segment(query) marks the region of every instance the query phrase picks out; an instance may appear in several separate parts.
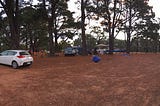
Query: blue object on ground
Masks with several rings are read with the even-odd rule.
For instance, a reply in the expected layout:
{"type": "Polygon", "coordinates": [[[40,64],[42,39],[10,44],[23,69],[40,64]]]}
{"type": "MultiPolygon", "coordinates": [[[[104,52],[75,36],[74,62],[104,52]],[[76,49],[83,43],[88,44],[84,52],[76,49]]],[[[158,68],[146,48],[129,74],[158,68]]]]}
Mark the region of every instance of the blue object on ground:
{"type": "Polygon", "coordinates": [[[98,62],[102,59],[98,56],[95,55],[92,57],[92,61],[97,63],[98,62]]]}

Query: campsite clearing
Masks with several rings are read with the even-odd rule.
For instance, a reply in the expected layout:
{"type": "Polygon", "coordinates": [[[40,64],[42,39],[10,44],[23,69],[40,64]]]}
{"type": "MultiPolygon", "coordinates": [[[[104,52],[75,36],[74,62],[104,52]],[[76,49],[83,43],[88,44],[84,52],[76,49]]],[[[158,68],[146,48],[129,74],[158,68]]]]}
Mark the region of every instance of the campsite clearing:
{"type": "Polygon", "coordinates": [[[12,69],[11,67],[0,65],[0,106],[159,106],[160,104],[160,54],[132,54],[129,56],[127,55],[117,54],[112,56],[106,55],[101,56],[101,61],[97,63],[92,62],[92,56],[77,56],[71,57],[59,56],[50,58],[48,57],[34,57],[34,64],[30,67],[25,67],[18,69],[12,69]]]}

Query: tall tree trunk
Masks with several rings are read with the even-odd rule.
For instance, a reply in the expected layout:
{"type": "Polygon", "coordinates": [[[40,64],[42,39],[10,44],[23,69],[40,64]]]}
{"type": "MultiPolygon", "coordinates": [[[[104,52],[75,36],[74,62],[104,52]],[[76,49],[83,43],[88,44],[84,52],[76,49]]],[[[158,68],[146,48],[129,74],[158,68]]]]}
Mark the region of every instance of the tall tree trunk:
{"type": "Polygon", "coordinates": [[[15,34],[16,38],[16,48],[19,49],[20,49],[20,39],[19,26],[19,0],[16,0],[15,14],[15,26],[16,36],[15,34]]]}
{"type": "Polygon", "coordinates": [[[48,24],[49,37],[49,48],[50,54],[48,55],[53,56],[54,54],[54,47],[53,36],[52,32],[53,33],[52,29],[53,27],[52,23],[53,23],[52,19],[53,21],[53,18],[49,18],[49,24],[48,22],[49,26],[48,24]]]}
{"type": "Polygon", "coordinates": [[[153,46],[154,50],[154,53],[157,53],[158,51],[158,37],[157,37],[153,40],[154,48],[153,46]]]}
{"type": "Polygon", "coordinates": [[[139,38],[137,36],[136,45],[136,52],[139,52],[139,38]]]}
{"type": "Polygon", "coordinates": [[[58,0],[52,0],[51,3],[51,10],[52,8],[51,13],[51,17],[49,23],[49,37],[50,41],[49,39],[50,45],[50,56],[53,56],[55,52],[54,46],[55,47],[53,40],[53,33],[57,35],[56,31],[55,33],[56,29],[55,31],[56,27],[57,26],[53,26],[57,24],[55,23],[56,21],[56,12],[55,14],[56,10],[56,7],[57,9],[56,4],[60,1],[58,0]]]}
{"type": "Polygon", "coordinates": [[[54,51],[53,53],[54,49],[53,37],[52,32],[52,24],[51,26],[52,22],[52,18],[49,17],[48,14],[46,7],[46,0],[44,0],[42,1],[44,12],[45,10],[45,14],[44,17],[48,23],[48,32],[49,36],[48,40],[49,54],[51,57],[54,53],[54,51]]]}
{"type": "Polygon", "coordinates": [[[158,41],[158,52],[160,52],[160,41],[158,41]]]}
{"type": "Polygon", "coordinates": [[[57,29],[56,20],[56,16],[54,15],[53,19],[54,17],[54,27],[53,31],[54,33],[55,41],[54,44],[55,42],[54,48],[55,52],[58,52],[58,36],[57,29]]]}
{"type": "MultiPolygon", "coordinates": [[[[112,25],[111,26],[110,24],[110,29],[109,42],[109,50],[110,50],[109,54],[113,54],[113,52],[112,52],[114,49],[114,38],[115,40],[114,35],[115,31],[114,33],[115,29],[115,23],[116,19],[115,21],[116,15],[116,8],[117,0],[114,0],[114,9],[113,7],[114,11],[113,9],[114,12],[112,21],[112,25]]],[[[111,24],[111,22],[109,23],[111,24]]],[[[109,11],[108,12],[109,14],[109,11]]],[[[109,17],[110,17],[110,16],[109,15],[109,17]]],[[[111,18],[110,19],[111,21],[111,18]]]]}
{"type": "Polygon", "coordinates": [[[127,28],[127,46],[126,50],[127,48],[127,53],[130,54],[131,40],[131,31],[132,25],[131,27],[132,21],[132,10],[131,1],[128,3],[130,3],[129,12],[129,26],[127,28]]]}
{"type": "Polygon", "coordinates": [[[55,39],[55,43],[54,47],[55,45],[55,50],[54,48],[55,52],[58,52],[58,38],[57,31],[54,31],[55,39]]]}
{"type": "Polygon", "coordinates": [[[113,51],[112,51],[114,47],[113,42],[113,38],[111,28],[111,15],[109,11],[109,1],[105,0],[104,2],[107,8],[106,9],[107,14],[106,14],[108,18],[108,26],[109,40],[109,54],[113,54],[113,51]]]}
{"type": "Polygon", "coordinates": [[[29,36],[30,46],[30,51],[34,52],[33,53],[34,56],[35,49],[33,41],[33,38],[32,33],[28,25],[29,36]]]}
{"type": "Polygon", "coordinates": [[[19,8],[18,6],[19,0],[16,0],[16,4],[14,1],[10,0],[6,0],[6,1],[4,4],[1,0],[0,2],[4,9],[7,15],[7,16],[9,23],[10,31],[11,35],[11,39],[10,40],[11,42],[10,45],[11,43],[10,48],[13,49],[19,49],[20,47],[19,42],[20,44],[19,38],[18,23],[18,14],[19,8]]]}
{"type": "Polygon", "coordinates": [[[49,40],[49,48],[50,54],[48,55],[53,56],[55,52],[54,49],[53,35],[53,31],[54,27],[53,29],[54,25],[53,27],[55,14],[56,4],[59,0],[52,0],[51,3],[51,16],[48,16],[46,6],[46,2],[47,1],[43,0],[43,6],[44,10],[46,13],[46,15],[45,16],[48,22],[48,26],[49,40]]]}
{"type": "Polygon", "coordinates": [[[87,55],[86,41],[85,30],[85,5],[84,0],[81,0],[81,26],[82,36],[81,34],[82,38],[82,55],[87,55]]]}

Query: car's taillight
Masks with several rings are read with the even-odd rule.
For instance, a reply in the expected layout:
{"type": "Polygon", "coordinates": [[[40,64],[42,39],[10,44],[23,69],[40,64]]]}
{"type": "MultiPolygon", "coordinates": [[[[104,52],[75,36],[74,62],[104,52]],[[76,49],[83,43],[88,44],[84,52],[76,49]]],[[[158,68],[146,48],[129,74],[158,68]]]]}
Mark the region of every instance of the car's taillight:
{"type": "Polygon", "coordinates": [[[21,56],[16,56],[19,58],[25,58],[25,56],[19,55],[21,56]]]}

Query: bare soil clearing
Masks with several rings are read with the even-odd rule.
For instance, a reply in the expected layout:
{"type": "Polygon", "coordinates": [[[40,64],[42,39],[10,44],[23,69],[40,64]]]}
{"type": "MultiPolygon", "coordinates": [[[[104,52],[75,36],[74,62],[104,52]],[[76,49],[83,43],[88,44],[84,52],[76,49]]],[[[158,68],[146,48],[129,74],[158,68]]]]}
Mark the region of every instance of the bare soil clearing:
{"type": "Polygon", "coordinates": [[[81,56],[69,57],[59,56],[50,58],[46,57],[42,58],[35,56],[33,65],[30,67],[24,67],[16,70],[4,65],[0,65],[0,106],[160,106],[160,54],[134,54],[127,56],[120,54],[109,56],[107,55],[101,56],[101,60],[98,64],[91,61],[92,56],[81,56]]]}

